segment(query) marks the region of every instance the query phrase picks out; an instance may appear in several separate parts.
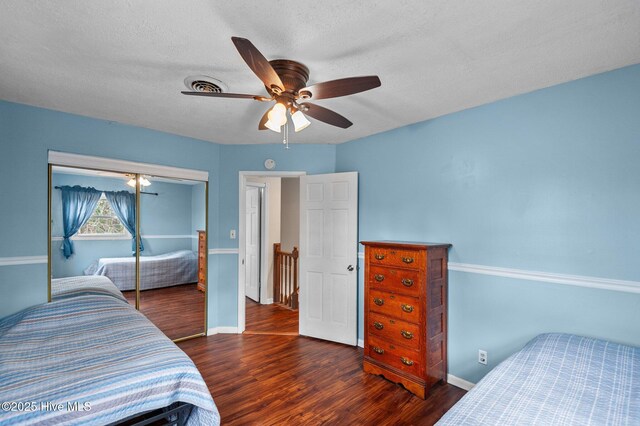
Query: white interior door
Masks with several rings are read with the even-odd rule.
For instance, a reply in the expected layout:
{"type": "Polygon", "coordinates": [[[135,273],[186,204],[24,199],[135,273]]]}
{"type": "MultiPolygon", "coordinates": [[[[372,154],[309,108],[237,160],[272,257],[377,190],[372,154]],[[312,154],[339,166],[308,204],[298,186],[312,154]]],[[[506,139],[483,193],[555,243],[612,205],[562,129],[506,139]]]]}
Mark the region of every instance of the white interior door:
{"type": "Polygon", "coordinates": [[[245,224],[246,230],[245,234],[246,238],[245,285],[245,295],[258,303],[260,300],[260,234],[261,236],[260,227],[260,196],[261,188],[251,186],[247,186],[245,191],[246,201],[246,219],[245,224]]]}
{"type": "Polygon", "coordinates": [[[356,172],[300,176],[300,234],[299,333],[303,335],[353,345],[357,344],[357,222],[358,176],[356,172]]]}

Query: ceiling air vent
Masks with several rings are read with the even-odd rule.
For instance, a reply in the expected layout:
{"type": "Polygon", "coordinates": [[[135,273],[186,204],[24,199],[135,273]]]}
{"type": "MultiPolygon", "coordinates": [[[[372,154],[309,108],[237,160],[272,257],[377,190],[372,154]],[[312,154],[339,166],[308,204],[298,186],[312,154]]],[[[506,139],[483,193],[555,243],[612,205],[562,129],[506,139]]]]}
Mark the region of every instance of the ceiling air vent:
{"type": "Polygon", "coordinates": [[[200,92],[220,93],[227,92],[228,89],[224,83],[214,78],[206,76],[190,76],[185,79],[184,82],[186,86],[190,90],[200,92]]]}

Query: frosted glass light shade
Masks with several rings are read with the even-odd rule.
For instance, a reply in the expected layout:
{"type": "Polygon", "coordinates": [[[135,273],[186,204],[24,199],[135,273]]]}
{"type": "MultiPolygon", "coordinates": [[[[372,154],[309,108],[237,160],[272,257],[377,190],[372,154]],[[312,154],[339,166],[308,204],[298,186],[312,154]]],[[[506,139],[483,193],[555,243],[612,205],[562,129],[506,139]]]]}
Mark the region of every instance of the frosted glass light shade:
{"type": "Polygon", "coordinates": [[[291,115],[292,121],[294,125],[295,132],[299,132],[307,127],[311,124],[310,122],[299,109],[298,111],[291,115]]]}
{"type": "MultiPolygon", "coordinates": [[[[151,184],[151,182],[146,178],[142,176],[140,178],[140,185],[144,187],[152,185],[151,184]]],[[[136,187],[136,182],[135,177],[132,177],[127,183],[127,185],[132,187],[136,187]]]]}
{"type": "Polygon", "coordinates": [[[281,126],[285,124],[287,120],[286,113],[287,109],[284,104],[280,103],[276,103],[273,107],[268,114],[269,121],[271,121],[275,124],[281,126]]]}
{"type": "Polygon", "coordinates": [[[265,123],[265,127],[275,132],[280,133],[281,131],[281,126],[280,126],[275,123],[270,119],[265,123]]]}

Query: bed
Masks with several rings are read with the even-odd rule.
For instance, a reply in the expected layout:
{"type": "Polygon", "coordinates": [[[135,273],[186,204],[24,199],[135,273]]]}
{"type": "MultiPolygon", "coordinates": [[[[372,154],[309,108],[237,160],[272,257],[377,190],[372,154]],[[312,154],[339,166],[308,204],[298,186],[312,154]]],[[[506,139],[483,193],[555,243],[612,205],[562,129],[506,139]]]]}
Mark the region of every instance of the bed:
{"type": "Polygon", "coordinates": [[[101,294],[108,295],[128,302],[121,292],[108,277],[97,275],[99,276],[78,276],[54,279],[51,280],[51,294],[52,300],[59,300],[65,298],[86,294],[101,294]]]}
{"type": "MultiPolygon", "coordinates": [[[[190,250],[181,250],[160,255],[140,256],[140,272],[141,290],[147,290],[197,282],[197,255],[190,250]]],[[[135,290],[136,274],[135,268],[136,258],[130,255],[129,257],[107,258],[101,258],[95,261],[84,271],[84,275],[99,275],[108,277],[116,286],[121,291],[135,290]]]]}
{"type": "Polygon", "coordinates": [[[54,281],[52,286],[57,294],[51,303],[34,306],[0,320],[0,401],[4,403],[0,415],[0,425],[50,424],[55,425],[106,425],[179,404],[189,410],[185,412],[187,425],[219,425],[220,417],[206,385],[191,359],[140,313],[132,307],[107,284],[104,277],[82,287],[80,280],[54,281]]]}
{"type": "Polygon", "coordinates": [[[523,348],[495,368],[436,423],[441,426],[458,425],[640,425],[640,348],[569,334],[552,333],[537,336],[523,348]]]}

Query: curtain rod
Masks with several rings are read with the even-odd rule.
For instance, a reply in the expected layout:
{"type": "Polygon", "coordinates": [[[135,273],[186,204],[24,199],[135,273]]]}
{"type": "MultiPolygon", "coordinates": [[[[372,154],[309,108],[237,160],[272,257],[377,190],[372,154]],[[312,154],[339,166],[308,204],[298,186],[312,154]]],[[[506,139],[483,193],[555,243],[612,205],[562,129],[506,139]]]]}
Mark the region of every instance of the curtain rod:
{"type": "MultiPolygon", "coordinates": [[[[155,192],[145,192],[141,191],[140,194],[151,195],[158,196],[159,194],[155,192]]],[[[61,189],[61,187],[60,186],[56,186],[53,188],[57,189],[61,189]]],[[[101,192],[114,192],[112,191],[106,191],[98,190],[101,192]]]]}

